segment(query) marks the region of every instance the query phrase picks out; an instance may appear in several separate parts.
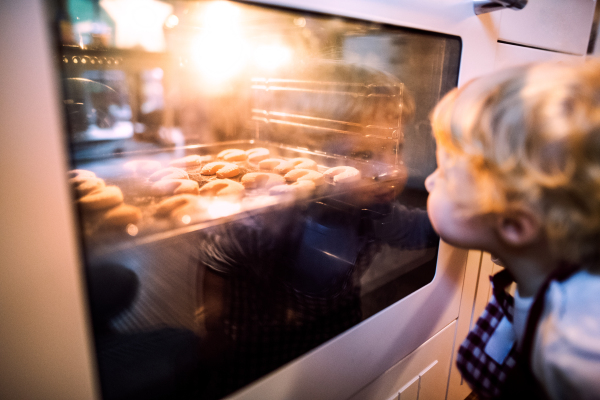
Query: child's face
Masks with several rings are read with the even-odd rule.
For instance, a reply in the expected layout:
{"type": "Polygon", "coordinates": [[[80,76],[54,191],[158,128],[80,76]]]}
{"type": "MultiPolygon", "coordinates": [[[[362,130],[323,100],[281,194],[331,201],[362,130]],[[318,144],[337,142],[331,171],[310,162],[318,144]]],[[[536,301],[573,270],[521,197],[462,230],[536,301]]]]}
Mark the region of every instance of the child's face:
{"type": "Polygon", "coordinates": [[[452,157],[443,149],[438,146],[436,153],[438,167],[425,181],[425,186],[429,194],[427,205],[428,215],[435,230],[445,242],[459,247],[477,249],[489,250],[494,237],[490,222],[490,216],[477,212],[477,182],[468,167],[467,161],[458,157],[452,157]]]}

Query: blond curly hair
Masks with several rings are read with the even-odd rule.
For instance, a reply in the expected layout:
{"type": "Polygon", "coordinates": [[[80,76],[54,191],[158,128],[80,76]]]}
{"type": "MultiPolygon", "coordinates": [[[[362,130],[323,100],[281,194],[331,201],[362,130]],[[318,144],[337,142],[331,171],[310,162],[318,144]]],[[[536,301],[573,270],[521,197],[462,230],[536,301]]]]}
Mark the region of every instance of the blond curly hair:
{"type": "Polygon", "coordinates": [[[502,212],[525,205],[538,213],[555,256],[569,262],[598,264],[600,256],[600,61],[592,60],[582,64],[545,63],[528,65],[503,71],[492,76],[475,80],[447,94],[432,112],[432,126],[438,145],[454,156],[467,160],[481,189],[477,202],[479,208],[477,212],[502,212]]]}

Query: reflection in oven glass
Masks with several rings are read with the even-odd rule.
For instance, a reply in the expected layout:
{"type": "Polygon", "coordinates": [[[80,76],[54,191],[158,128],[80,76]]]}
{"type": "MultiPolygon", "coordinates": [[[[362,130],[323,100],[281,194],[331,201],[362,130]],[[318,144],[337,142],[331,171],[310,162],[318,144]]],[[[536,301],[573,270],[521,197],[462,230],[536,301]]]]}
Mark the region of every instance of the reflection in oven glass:
{"type": "Polygon", "coordinates": [[[61,44],[59,53],[71,166],[68,177],[77,207],[102,395],[107,399],[218,399],[236,391],[324,343],[430,283],[435,275],[439,240],[427,219],[424,179],[435,167],[435,148],[427,115],[441,96],[456,85],[460,47],[459,38],[350,19],[219,1],[141,1],[105,0],[56,1],[61,44]]]}

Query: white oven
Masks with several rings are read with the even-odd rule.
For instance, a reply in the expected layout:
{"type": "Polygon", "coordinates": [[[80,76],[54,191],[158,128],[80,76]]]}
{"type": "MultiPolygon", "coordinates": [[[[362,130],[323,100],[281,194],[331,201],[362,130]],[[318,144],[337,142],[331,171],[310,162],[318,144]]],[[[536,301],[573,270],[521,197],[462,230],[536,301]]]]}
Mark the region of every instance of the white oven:
{"type": "Polygon", "coordinates": [[[26,0],[0,6],[2,107],[1,172],[3,186],[1,264],[0,393],[7,398],[137,398],[328,399],[458,399],[465,392],[451,367],[456,342],[466,334],[473,311],[473,299],[487,287],[477,271],[489,260],[479,252],[456,249],[427,235],[423,180],[435,167],[434,145],[427,119],[432,107],[447,90],[501,67],[535,59],[584,59],[595,2],[579,0],[564,14],[564,6],[554,0],[538,19],[541,0],[533,1],[523,10],[475,14],[473,2],[455,0],[252,1],[246,2],[123,0],[46,2],[26,0]],[[243,172],[230,178],[246,193],[231,201],[201,190],[214,179],[199,172],[222,151],[234,148],[245,153],[256,147],[269,149],[272,159],[313,159],[320,174],[337,166],[351,166],[361,172],[360,186],[325,183],[294,198],[243,182],[243,173],[260,172],[259,164],[232,160],[243,172]],[[138,169],[125,175],[123,167],[129,161],[149,160],[163,168],[188,156],[198,156],[198,166],[184,165],[189,181],[198,183],[190,209],[169,219],[159,219],[157,208],[169,197],[138,169]],[[108,185],[120,187],[126,203],[139,209],[131,221],[106,223],[109,205],[86,211],[67,172],[76,169],[91,171],[108,185]],[[382,184],[404,188],[385,201],[373,202],[382,184]],[[136,278],[123,281],[99,272],[116,266],[136,278]],[[210,333],[215,315],[228,343],[213,342],[210,333]],[[559,16],[566,18],[555,40],[545,24],[559,16]],[[131,28],[145,18],[156,19],[144,29],[131,28]],[[112,301],[124,303],[123,310],[109,311],[112,301]],[[124,300],[109,297],[123,285],[124,300]],[[219,301],[207,295],[217,289],[219,301]]]}

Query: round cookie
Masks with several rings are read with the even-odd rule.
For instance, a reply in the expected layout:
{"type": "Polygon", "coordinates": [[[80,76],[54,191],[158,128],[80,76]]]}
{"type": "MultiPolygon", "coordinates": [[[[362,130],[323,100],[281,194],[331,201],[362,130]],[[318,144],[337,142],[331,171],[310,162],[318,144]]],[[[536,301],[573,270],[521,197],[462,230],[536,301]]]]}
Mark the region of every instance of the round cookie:
{"type": "Polygon", "coordinates": [[[270,158],[263,160],[258,163],[259,169],[262,171],[275,171],[276,168],[284,168],[285,166],[289,166],[289,164],[287,160],[280,159],[276,158],[270,158]]]}
{"type": "Polygon", "coordinates": [[[299,197],[305,197],[309,195],[314,191],[316,187],[315,183],[311,180],[300,180],[288,185],[278,185],[273,187],[269,189],[269,195],[291,195],[299,197]]]}
{"type": "Polygon", "coordinates": [[[75,169],[67,172],[67,175],[69,179],[77,178],[82,177],[96,177],[95,173],[91,171],[82,169],[75,169]]]}
{"type": "Polygon", "coordinates": [[[201,195],[212,196],[241,196],[244,192],[245,189],[243,185],[237,182],[227,179],[216,179],[204,185],[199,191],[201,195]]]}
{"type": "Polygon", "coordinates": [[[222,160],[230,162],[235,161],[245,161],[248,157],[248,156],[245,151],[237,149],[226,149],[228,150],[221,151],[217,156],[218,159],[222,159],[222,160]]]}
{"type": "Polygon", "coordinates": [[[198,196],[193,195],[189,194],[179,194],[165,199],[159,203],[155,213],[156,217],[168,217],[178,213],[185,210],[198,208],[198,196]]]}
{"type": "Polygon", "coordinates": [[[307,169],[293,169],[284,175],[285,180],[289,182],[293,182],[307,180],[311,181],[317,186],[321,185],[325,183],[325,179],[324,175],[316,171],[307,169]]]}
{"type": "Polygon", "coordinates": [[[324,176],[328,179],[334,183],[349,183],[359,181],[361,177],[360,171],[355,168],[348,166],[339,166],[331,168],[324,172],[324,176]]]}
{"type": "Polygon", "coordinates": [[[135,174],[138,174],[143,176],[147,176],[159,170],[162,166],[160,162],[153,160],[134,160],[127,162],[123,165],[124,169],[129,171],[135,174]]]}
{"type": "Polygon", "coordinates": [[[186,167],[194,167],[200,165],[211,158],[210,156],[190,155],[185,157],[170,161],[169,165],[173,167],[183,168],[186,167]]]}
{"type": "Polygon", "coordinates": [[[254,172],[252,173],[247,173],[242,177],[241,181],[245,188],[250,189],[265,188],[269,188],[278,185],[285,184],[285,179],[277,174],[265,172],[254,172]]]}
{"type": "Polygon", "coordinates": [[[228,178],[236,176],[240,173],[240,168],[235,164],[223,161],[217,161],[206,164],[202,169],[201,172],[202,175],[215,175],[219,178],[228,178]]]}
{"type": "Polygon", "coordinates": [[[164,179],[189,179],[189,175],[183,169],[172,167],[168,167],[163,169],[159,170],[154,173],[148,178],[151,182],[155,182],[164,179]]]}
{"type": "Polygon", "coordinates": [[[189,194],[198,194],[199,190],[198,183],[195,181],[184,179],[161,179],[153,184],[151,188],[151,194],[154,196],[164,196],[168,195],[188,193],[189,194]]]}
{"type": "Polygon", "coordinates": [[[122,204],[108,210],[103,216],[102,223],[107,226],[120,227],[125,226],[129,224],[134,224],[138,222],[142,217],[141,210],[137,207],[130,205],[122,204]]]}
{"type": "Polygon", "coordinates": [[[74,170],[68,171],[67,175],[69,184],[75,187],[88,180],[92,178],[97,178],[94,172],[88,170],[76,169],[74,170]]]}
{"type": "Polygon", "coordinates": [[[97,190],[101,189],[105,187],[105,183],[103,179],[94,177],[86,179],[79,183],[75,188],[76,193],[78,198],[82,197],[97,190]]]}
{"type": "Polygon", "coordinates": [[[123,202],[123,195],[120,189],[115,186],[107,186],[103,188],[86,195],[79,200],[79,203],[84,210],[89,211],[106,209],[117,205],[123,202]]]}
{"type": "Polygon", "coordinates": [[[282,174],[286,174],[293,169],[304,169],[317,170],[317,163],[309,158],[300,157],[289,160],[285,163],[275,167],[274,172],[282,174]]]}
{"type": "Polygon", "coordinates": [[[269,158],[270,154],[269,150],[265,148],[252,148],[254,149],[247,150],[246,153],[249,162],[254,163],[256,163],[265,159],[269,158]]]}

